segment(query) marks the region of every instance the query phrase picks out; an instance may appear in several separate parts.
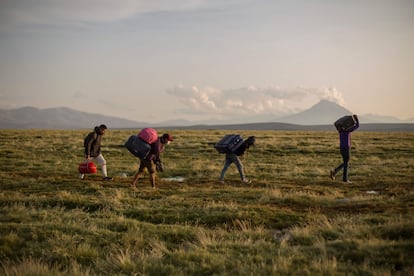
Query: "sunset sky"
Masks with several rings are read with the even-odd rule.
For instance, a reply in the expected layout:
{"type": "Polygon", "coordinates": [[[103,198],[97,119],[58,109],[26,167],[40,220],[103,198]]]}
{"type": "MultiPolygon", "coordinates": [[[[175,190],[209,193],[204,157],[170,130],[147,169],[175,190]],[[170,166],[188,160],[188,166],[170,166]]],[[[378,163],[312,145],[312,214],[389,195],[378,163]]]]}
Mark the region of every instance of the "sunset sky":
{"type": "Polygon", "coordinates": [[[231,119],[237,116],[262,115],[271,118],[308,108],[324,98],[335,101],[355,113],[390,115],[403,119],[414,118],[414,1],[406,0],[154,0],[143,1],[122,0],[1,0],[0,5],[0,108],[14,108],[28,106],[43,108],[64,106],[79,110],[141,121],[154,122],[176,119],[185,119],[193,121],[215,118],[220,119],[231,119]]]}

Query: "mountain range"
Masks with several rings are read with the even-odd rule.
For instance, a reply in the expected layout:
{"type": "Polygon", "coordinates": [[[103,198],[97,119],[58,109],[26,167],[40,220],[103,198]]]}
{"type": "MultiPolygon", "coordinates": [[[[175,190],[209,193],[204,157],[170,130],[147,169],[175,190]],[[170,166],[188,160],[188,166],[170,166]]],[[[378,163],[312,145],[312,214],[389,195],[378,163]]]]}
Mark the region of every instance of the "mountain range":
{"type": "MultiPolygon", "coordinates": [[[[146,122],[139,122],[116,117],[93,113],[83,112],[65,107],[41,109],[30,107],[25,107],[14,109],[0,109],[0,129],[89,129],[104,122],[109,128],[137,128],[150,127],[206,129],[270,129],[301,130],[313,129],[318,130],[333,129],[333,122],[341,116],[353,114],[351,111],[331,101],[323,100],[308,109],[298,113],[283,117],[275,118],[267,121],[264,119],[253,122],[251,121],[256,118],[250,118],[244,122],[236,124],[223,121],[212,121],[194,122],[183,120],[173,120],[155,124],[151,124],[146,122]]],[[[404,121],[393,117],[373,115],[359,115],[361,126],[368,130],[404,130],[414,131],[414,118],[404,121]]]]}
{"type": "Polygon", "coordinates": [[[347,109],[335,103],[326,100],[322,100],[310,108],[303,111],[289,116],[283,117],[278,119],[278,121],[286,123],[302,125],[325,125],[327,124],[332,125],[333,122],[339,118],[345,115],[349,115],[353,113],[347,109]]]}
{"type": "Polygon", "coordinates": [[[54,108],[40,109],[32,107],[24,107],[20,108],[7,110],[0,110],[0,128],[7,129],[79,129],[92,128],[96,125],[104,123],[115,128],[134,128],[138,126],[143,127],[147,126],[146,123],[129,120],[100,114],[84,112],[64,107],[54,108]]]}

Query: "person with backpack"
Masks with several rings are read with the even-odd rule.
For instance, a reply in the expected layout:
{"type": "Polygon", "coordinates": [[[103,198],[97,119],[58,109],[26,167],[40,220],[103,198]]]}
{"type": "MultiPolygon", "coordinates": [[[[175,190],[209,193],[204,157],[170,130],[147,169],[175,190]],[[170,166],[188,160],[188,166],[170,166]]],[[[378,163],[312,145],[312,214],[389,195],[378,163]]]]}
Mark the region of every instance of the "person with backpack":
{"type": "Polygon", "coordinates": [[[135,188],[137,183],[139,179],[143,174],[146,169],[150,175],[149,180],[152,188],[156,188],[156,171],[163,172],[163,166],[162,162],[160,158],[161,153],[164,151],[165,145],[169,144],[173,140],[171,134],[166,133],[161,136],[157,138],[155,142],[150,143],[151,149],[146,157],[140,158],[140,163],[139,168],[137,172],[134,176],[133,180],[131,184],[131,187],[135,188]]]}
{"type": "Polygon", "coordinates": [[[343,182],[348,183],[353,183],[349,180],[348,176],[348,172],[350,156],[351,142],[351,133],[357,129],[359,128],[359,120],[357,116],[358,115],[352,115],[352,118],[354,122],[352,126],[346,128],[338,128],[340,144],[340,151],[343,161],[343,163],[342,163],[334,169],[330,171],[330,179],[335,180],[336,175],[342,168],[343,170],[343,176],[342,178],[343,182]]]}
{"type": "Polygon", "coordinates": [[[240,159],[249,148],[255,144],[255,137],[253,136],[249,136],[236,150],[232,151],[227,151],[225,154],[225,159],[224,166],[222,170],[219,179],[220,183],[224,183],[224,180],[225,174],[227,170],[233,162],[235,164],[237,168],[242,182],[245,183],[250,184],[252,180],[249,180],[245,177],[244,168],[242,163],[240,159]]]}
{"type": "MultiPolygon", "coordinates": [[[[107,170],[106,161],[101,152],[101,143],[102,137],[107,129],[107,126],[102,123],[99,127],[95,126],[94,130],[87,135],[84,140],[84,153],[86,162],[91,162],[89,161],[96,160],[100,164],[103,177],[103,181],[110,181],[113,179],[107,175],[107,170]]],[[[79,177],[82,181],[85,177],[85,175],[81,173],[79,177]]]]}

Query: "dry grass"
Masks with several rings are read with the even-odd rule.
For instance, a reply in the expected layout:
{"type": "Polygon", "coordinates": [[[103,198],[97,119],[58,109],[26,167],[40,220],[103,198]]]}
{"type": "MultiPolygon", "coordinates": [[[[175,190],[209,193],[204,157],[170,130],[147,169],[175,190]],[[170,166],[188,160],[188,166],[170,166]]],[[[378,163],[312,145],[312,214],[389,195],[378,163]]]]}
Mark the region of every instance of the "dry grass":
{"type": "Polygon", "coordinates": [[[163,159],[167,170],[158,176],[159,188],[153,191],[147,178],[139,182],[137,189],[130,189],[129,184],[138,164],[136,159],[123,148],[124,141],[135,131],[109,130],[103,141],[103,152],[108,164],[108,172],[116,179],[110,183],[101,182],[99,174],[89,176],[84,182],[77,178],[77,167],[82,158],[82,140],[87,131],[0,131],[0,160],[2,167],[0,174],[0,272],[5,275],[207,275],[215,274],[226,275],[322,274],[327,275],[357,274],[370,275],[413,274],[414,247],[413,190],[414,180],[414,133],[380,133],[354,132],[350,176],[355,183],[351,185],[329,181],[328,171],[340,162],[337,133],[332,132],[239,131],[245,137],[255,134],[258,144],[243,160],[247,176],[253,180],[253,185],[241,185],[236,167],[229,167],[225,185],[217,183],[224,157],[213,150],[213,144],[227,132],[214,130],[198,131],[171,131],[176,139],[166,150],[163,159]],[[175,177],[185,178],[183,182],[169,181],[175,177]]]}

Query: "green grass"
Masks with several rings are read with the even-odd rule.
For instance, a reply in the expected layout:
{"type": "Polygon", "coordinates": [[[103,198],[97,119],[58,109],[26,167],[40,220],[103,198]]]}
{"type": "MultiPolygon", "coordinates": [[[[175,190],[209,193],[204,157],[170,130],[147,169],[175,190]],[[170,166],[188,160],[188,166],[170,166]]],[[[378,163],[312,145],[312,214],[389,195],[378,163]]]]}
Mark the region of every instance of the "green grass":
{"type": "Polygon", "coordinates": [[[77,167],[82,160],[83,140],[88,131],[0,130],[0,275],[280,275],[409,275],[414,273],[414,133],[385,133],[355,132],[352,137],[353,146],[351,157],[350,177],[353,183],[332,182],[328,176],[329,170],[341,162],[337,133],[328,132],[239,131],[245,137],[255,134],[258,145],[243,158],[247,176],[254,181],[250,186],[241,185],[236,167],[232,166],[227,172],[225,186],[217,182],[225,157],[217,153],[213,146],[227,132],[214,130],[196,131],[170,130],[175,139],[166,149],[162,158],[167,170],[157,176],[158,189],[151,189],[147,174],[133,190],[129,185],[138,166],[138,161],[123,146],[126,139],[136,131],[120,130],[109,130],[103,139],[103,154],[107,161],[109,174],[114,177],[114,182],[102,182],[100,173],[88,176],[84,181],[78,180],[77,167]],[[169,181],[168,178],[184,177],[184,182],[169,181]]]}

